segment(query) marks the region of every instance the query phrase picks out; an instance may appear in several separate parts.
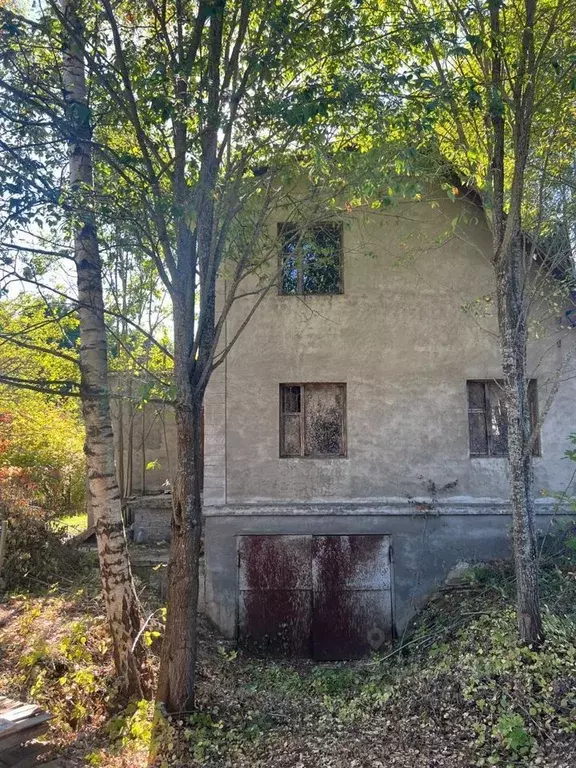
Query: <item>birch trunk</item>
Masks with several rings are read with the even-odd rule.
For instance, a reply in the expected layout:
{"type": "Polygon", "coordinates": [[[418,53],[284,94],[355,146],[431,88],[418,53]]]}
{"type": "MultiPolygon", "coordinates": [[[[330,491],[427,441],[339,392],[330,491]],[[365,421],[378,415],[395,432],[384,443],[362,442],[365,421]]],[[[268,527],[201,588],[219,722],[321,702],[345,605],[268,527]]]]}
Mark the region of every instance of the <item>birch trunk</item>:
{"type": "Polygon", "coordinates": [[[70,136],[68,147],[69,161],[69,183],[75,205],[74,243],[80,323],[80,358],[82,407],[86,430],[85,451],[86,455],[90,504],[95,524],[101,575],[108,619],[113,641],[115,663],[123,694],[142,698],[141,670],[145,651],[140,643],[133,649],[141,624],[141,613],[131,574],[121,508],[121,500],[115,472],[113,431],[111,421],[108,381],[106,332],[105,328],[100,256],[94,215],[89,197],[93,184],[91,148],[91,133],[85,75],[82,26],[74,0],[60,0],[64,19],[63,64],[62,78],[70,136]]]}
{"type": "Polygon", "coordinates": [[[521,642],[536,647],[542,644],[543,634],[539,601],[538,562],[534,516],[533,465],[531,448],[531,427],[527,372],[527,328],[526,303],[521,291],[524,278],[522,237],[518,236],[513,241],[510,252],[496,271],[497,283],[496,288],[501,348],[508,421],[508,451],[510,502],[512,511],[518,630],[521,642]]]}

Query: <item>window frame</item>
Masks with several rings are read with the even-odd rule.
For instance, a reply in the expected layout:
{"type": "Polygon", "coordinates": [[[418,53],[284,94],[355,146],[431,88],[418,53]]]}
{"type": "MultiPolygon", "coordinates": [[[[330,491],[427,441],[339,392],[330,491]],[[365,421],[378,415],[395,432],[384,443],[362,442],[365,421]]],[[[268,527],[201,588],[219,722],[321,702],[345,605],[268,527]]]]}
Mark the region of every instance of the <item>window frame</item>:
{"type": "Polygon", "coordinates": [[[279,278],[278,283],[278,295],[283,296],[315,297],[324,296],[336,296],[344,294],[344,268],[343,223],[338,221],[327,221],[305,226],[300,225],[296,222],[292,221],[277,222],[277,236],[281,246],[278,261],[279,278]],[[337,229],[339,238],[338,255],[338,267],[339,291],[327,293],[304,292],[303,288],[304,270],[302,266],[297,267],[298,273],[297,282],[298,286],[296,292],[288,292],[283,290],[284,264],[285,256],[283,236],[284,232],[291,228],[300,233],[321,228],[327,225],[333,226],[337,229]]]}
{"type": "MultiPolygon", "coordinates": [[[[491,407],[489,385],[495,385],[504,390],[504,380],[493,378],[489,379],[466,379],[466,388],[468,423],[468,441],[469,459],[508,459],[508,453],[492,453],[491,446],[491,434],[488,428],[488,417],[491,407]],[[484,413],[484,426],[486,439],[487,453],[476,453],[471,451],[472,437],[470,426],[470,413],[484,413]],[[470,384],[482,385],[484,392],[484,409],[470,408],[470,384]]],[[[538,425],[538,390],[537,379],[528,379],[528,398],[532,430],[538,425]]],[[[542,457],[540,431],[538,431],[533,447],[532,457],[542,457]]]]}
{"type": "Polygon", "coordinates": [[[323,381],[310,381],[306,382],[279,382],[279,459],[337,459],[348,458],[347,445],[347,384],[343,382],[323,381]],[[340,388],[342,396],[342,421],[341,452],[337,454],[305,454],[305,388],[307,387],[334,386],[340,388]],[[288,387],[300,387],[300,429],[300,455],[284,453],[284,430],[285,416],[294,412],[284,412],[283,390],[288,387]]]}

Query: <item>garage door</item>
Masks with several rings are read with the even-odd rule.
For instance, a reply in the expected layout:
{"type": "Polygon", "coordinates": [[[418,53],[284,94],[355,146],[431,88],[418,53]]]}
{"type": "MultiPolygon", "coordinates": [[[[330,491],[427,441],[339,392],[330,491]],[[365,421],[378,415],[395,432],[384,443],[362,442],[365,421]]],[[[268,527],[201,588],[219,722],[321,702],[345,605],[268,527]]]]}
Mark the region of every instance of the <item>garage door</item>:
{"type": "Polygon", "coordinates": [[[254,652],[262,654],[311,656],[319,660],[361,658],[391,638],[392,612],[389,536],[379,535],[315,536],[246,536],[240,537],[238,546],[239,580],[239,641],[254,652]]]}

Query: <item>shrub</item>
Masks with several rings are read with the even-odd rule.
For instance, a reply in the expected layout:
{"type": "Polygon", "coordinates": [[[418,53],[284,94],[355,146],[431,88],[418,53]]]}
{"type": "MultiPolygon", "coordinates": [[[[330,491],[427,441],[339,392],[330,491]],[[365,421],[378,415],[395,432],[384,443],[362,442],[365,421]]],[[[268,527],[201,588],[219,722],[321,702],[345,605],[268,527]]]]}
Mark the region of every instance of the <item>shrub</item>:
{"type": "Polygon", "coordinates": [[[85,465],[82,447],[83,430],[75,412],[66,407],[44,400],[39,395],[36,399],[28,393],[19,396],[17,400],[7,402],[6,391],[0,387],[0,470],[10,473],[13,478],[19,478],[30,499],[44,508],[58,514],[69,514],[83,507],[85,488],[85,465]]]}
{"type": "Polygon", "coordinates": [[[56,513],[47,510],[33,503],[30,499],[32,495],[31,483],[28,473],[20,468],[8,467],[0,467],[0,518],[8,521],[8,529],[6,553],[1,576],[5,588],[9,590],[42,588],[55,582],[72,578],[87,559],[84,555],[65,543],[65,529],[58,524],[56,513]]]}

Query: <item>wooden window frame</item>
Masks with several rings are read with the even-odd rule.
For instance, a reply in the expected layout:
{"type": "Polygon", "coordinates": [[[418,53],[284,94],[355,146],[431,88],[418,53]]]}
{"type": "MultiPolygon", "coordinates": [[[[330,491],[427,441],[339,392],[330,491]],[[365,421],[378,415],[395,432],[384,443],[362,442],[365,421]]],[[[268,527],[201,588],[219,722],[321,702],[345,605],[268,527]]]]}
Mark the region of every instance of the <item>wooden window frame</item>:
{"type": "Polygon", "coordinates": [[[277,222],[277,236],[281,244],[279,256],[279,270],[278,295],[285,296],[336,296],[344,294],[344,269],[343,226],[342,222],[325,221],[307,226],[298,225],[295,221],[277,222]],[[296,292],[288,292],[283,290],[284,263],[285,255],[283,237],[284,232],[292,228],[300,233],[301,231],[319,229],[326,225],[337,227],[339,235],[339,268],[338,272],[339,280],[339,291],[332,293],[305,293],[303,289],[304,271],[302,267],[298,267],[298,275],[297,280],[298,286],[296,292]]]}
{"type": "MultiPolygon", "coordinates": [[[[468,422],[469,454],[470,458],[479,459],[485,458],[508,459],[508,454],[492,453],[491,446],[492,441],[490,432],[488,426],[487,416],[490,411],[491,403],[490,398],[489,385],[495,385],[503,389],[504,387],[504,381],[500,379],[471,379],[466,381],[467,409],[467,413],[483,413],[487,453],[474,453],[470,450],[471,444],[470,421],[468,422]],[[483,385],[484,394],[484,409],[470,408],[469,384],[483,385]]],[[[538,424],[538,416],[539,412],[538,403],[538,392],[537,379],[529,379],[528,384],[528,396],[532,429],[538,424]]],[[[541,447],[540,434],[538,433],[534,442],[532,457],[541,457],[541,447]]]]}
{"type": "Polygon", "coordinates": [[[347,384],[342,382],[318,381],[310,381],[306,382],[283,382],[279,384],[279,457],[283,459],[336,459],[347,458],[347,384]],[[342,393],[342,425],[341,452],[337,454],[305,454],[305,388],[307,387],[320,386],[336,386],[340,388],[342,393]],[[300,438],[300,454],[298,455],[284,453],[284,417],[288,414],[297,415],[292,412],[283,412],[283,391],[284,387],[300,387],[300,438]]]}

